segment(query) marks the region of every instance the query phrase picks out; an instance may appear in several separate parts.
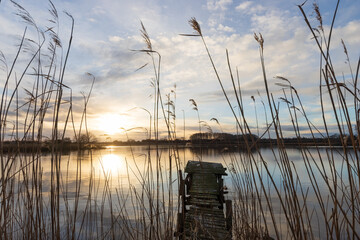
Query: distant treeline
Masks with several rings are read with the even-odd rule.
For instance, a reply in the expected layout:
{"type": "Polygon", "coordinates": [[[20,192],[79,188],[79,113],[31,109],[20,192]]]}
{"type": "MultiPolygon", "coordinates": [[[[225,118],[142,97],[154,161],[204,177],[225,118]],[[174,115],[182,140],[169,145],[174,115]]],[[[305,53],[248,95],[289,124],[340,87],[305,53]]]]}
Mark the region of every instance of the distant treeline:
{"type": "MultiPolygon", "coordinates": [[[[246,143],[247,141],[250,147],[256,144],[258,147],[277,146],[280,144],[286,146],[292,146],[296,147],[301,146],[342,146],[342,141],[345,145],[350,143],[348,135],[342,138],[337,134],[331,135],[330,137],[320,138],[282,138],[280,143],[278,139],[260,138],[256,135],[252,134],[240,135],[242,134],[218,133],[195,133],[190,136],[189,140],[178,139],[169,141],[170,140],[164,139],[159,140],[147,139],[138,141],[130,139],[127,141],[121,141],[117,140],[110,142],[99,142],[96,140],[86,140],[80,138],[80,142],[73,141],[69,138],[65,138],[62,140],[52,141],[48,140],[43,142],[26,140],[20,141],[4,141],[1,147],[3,152],[14,152],[18,151],[23,152],[30,152],[39,151],[43,152],[58,151],[66,151],[92,149],[98,149],[109,145],[120,146],[160,145],[173,145],[211,148],[228,147],[246,147],[246,143]]],[[[356,144],[360,144],[356,135],[356,144]]]]}
{"type": "Polygon", "coordinates": [[[345,136],[343,139],[337,134],[331,135],[330,137],[318,138],[307,138],[303,137],[299,138],[282,138],[280,143],[277,139],[261,138],[260,140],[257,135],[253,134],[247,134],[243,135],[239,134],[221,133],[196,133],[192,135],[191,134],[190,139],[191,143],[196,145],[211,146],[218,146],[216,145],[225,146],[237,146],[241,145],[244,146],[248,142],[250,146],[255,143],[259,146],[269,146],[273,145],[276,146],[280,144],[287,146],[341,146],[343,141],[346,144],[351,142],[348,140],[349,136],[345,136]]]}
{"type": "Polygon", "coordinates": [[[95,142],[79,142],[71,141],[70,138],[65,138],[62,140],[58,140],[50,141],[52,140],[42,141],[35,141],[27,140],[15,141],[17,140],[11,141],[4,141],[1,145],[1,152],[5,153],[26,152],[30,153],[39,152],[49,152],[53,151],[58,152],[64,152],[76,150],[97,149],[102,147],[95,142]]]}

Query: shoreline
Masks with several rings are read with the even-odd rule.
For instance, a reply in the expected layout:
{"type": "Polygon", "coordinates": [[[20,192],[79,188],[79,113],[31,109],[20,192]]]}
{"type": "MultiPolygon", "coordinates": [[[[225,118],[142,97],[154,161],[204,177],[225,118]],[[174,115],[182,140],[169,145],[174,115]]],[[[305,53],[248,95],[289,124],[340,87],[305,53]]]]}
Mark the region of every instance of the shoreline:
{"type": "MultiPolygon", "coordinates": [[[[189,148],[200,149],[198,148],[229,150],[239,150],[247,148],[245,141],[227,141],[205,140],[201,141],[179,140],[172,141],[162,140],[157,141],[151,140],[141,140],[143,141],[120,142],[104,142],[81,144],[71,142],[59,142],[55,143],[45,142],[33,142],[29,141],[23,142],[12,142],[6,141],[1,144],[1,152],[6,153],[24,152],[26,153],[41,152],[62,151],[60,152],[83,150],[89,150],[104,149],[110,146],[175,146],[179,148],[189,148]]],[[[301,139],[283,139],[283,143],[278,144],[277,139],[264,139],[258,140],[252,145],[250,140],[248,143],[252,149],[260,148],[278,147],[281,146],[291,148],[312,147],[331,148],[343,146],[340,139],[310,139],[305,138],[301,139]]],[[[350,147],[352,143],[348,143],[347,146],[350,147]]]]}

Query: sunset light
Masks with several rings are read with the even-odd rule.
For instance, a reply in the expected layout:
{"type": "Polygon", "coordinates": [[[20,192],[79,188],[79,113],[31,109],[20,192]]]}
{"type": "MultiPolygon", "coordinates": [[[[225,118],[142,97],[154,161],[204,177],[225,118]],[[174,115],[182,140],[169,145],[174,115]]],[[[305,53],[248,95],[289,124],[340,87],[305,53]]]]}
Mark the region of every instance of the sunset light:
{"type": "Polygon", "coordinates": [[[103,132],[103,134],[112,135],[123,132],[123,128],[124,129],[128,128],[130,124],[128,123],[126,118],[124,116],[116,114],[105,114],[96,119],[96,124],[95,128],[100,132],[103,132]]]}
{"type": "Polygon", "coordinates": [[[125,160],[118,155],[112,154],[106,154],[99,159],[99,165],[100,169],[104,171],[106,175],[107,174],[111,174],[113,177],[122,173],[126,174],[126,165],[125,160]]]}
{"type": "Polygon", "coordinates": [[[236,240],[241,239],[264,239],[325,240],[360,239],[360,0],[286,0],[266,1],[244,0],[184,0],[180,1],[148,0],[0,0],[0,209],[0,239],[89,239],[173,240],[194,239],[236,240]]]}

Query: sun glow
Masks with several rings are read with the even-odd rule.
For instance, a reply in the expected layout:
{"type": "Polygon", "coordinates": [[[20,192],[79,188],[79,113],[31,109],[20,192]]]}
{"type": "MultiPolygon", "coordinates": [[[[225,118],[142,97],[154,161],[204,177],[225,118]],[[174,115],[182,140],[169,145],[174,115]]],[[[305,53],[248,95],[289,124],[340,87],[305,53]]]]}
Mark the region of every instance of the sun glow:
{"type": "Polygon", "coordinates": [[[103,115],[97,119],[97,124],[96,128],[100,131],[102,131],[104,134],[113,135],[121,132],[128,127],[127,121],[124,116],[123,116],[116,114],[106,114],[104,115],[103,115]]]}
{"type": "Polygon", "coordinates": [[[106,174],[110,174],[109,173],[113,176],[117,175],[121,175],[122,173],[126,173],[126,165],[125,160],[120,157],[120,156],[113,154],[107,154],[103,156],[102,156],[100,160],[99,159],[100,168],[103,169],[106,174]]]}

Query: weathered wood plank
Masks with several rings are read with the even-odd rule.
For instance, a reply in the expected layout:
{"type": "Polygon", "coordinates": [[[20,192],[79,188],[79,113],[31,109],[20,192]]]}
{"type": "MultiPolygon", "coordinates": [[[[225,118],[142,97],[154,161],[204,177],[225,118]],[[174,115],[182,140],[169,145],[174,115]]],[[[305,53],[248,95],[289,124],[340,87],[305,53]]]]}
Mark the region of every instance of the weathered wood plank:
{"type": "Polygon", "coordinates": [[[223,167],[221,163],[202,162],[198,161],[188,161],[185,171],[187,173],[199,173],[197,172],[206,173],[211,173],[223,175],[227,175],[225,171],[226,171],[226,168],[223,167]]]}
{"type": "Polygon", "coordinates": [[[219,163],[189,161],[184,171],[188,174],[184,181],[181,174],[180,181],[179,192],[183,200],[182,203],[181,214],[178,215],[178,221],[181,221],[178,226],[178,232],[175,234],[181,239],[200,239],[198,240],[213,239],[229,240],[232,238],[231,227],[231,221],[232,211],[228,205],[232,203],[227,202],[226,207],[227,212],[226,217],[223,210],[224,201],[223,180],[221,176],[226,175],[225,168],[219,163]],[[186,205],[190,205],[190,209],[186,209],[186,205]]]}

